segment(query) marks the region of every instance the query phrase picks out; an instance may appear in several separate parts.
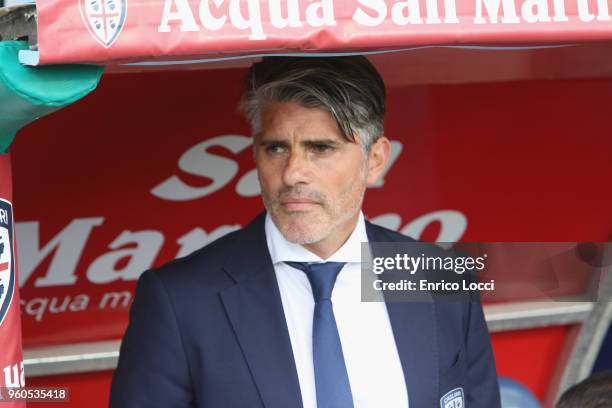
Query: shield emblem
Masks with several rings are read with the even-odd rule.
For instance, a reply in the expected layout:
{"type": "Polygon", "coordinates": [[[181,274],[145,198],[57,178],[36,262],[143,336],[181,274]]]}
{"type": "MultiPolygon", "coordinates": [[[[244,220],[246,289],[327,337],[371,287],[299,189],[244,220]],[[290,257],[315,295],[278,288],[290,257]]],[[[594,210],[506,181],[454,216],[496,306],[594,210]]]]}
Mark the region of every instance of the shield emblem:
{"type": "Polygon", "coordinates": [[[440,400],[440,404],[441,408],[464,408],[465,406],[464,401],[464,397],[463,388],[455,388],[444,395],[440,400]]]}
{"type": "Polygon", "coordinates": [[[13,230],[12,207],[10,202],[0,199],[0,326],[2,325],[9,309],[13,298],[13,294],[15,283],[15,277],[13,257],[13,230]]]}
{"type": "Polygon", "coordinates": [[[117,39],[124,25],[127,12],[127,0],[78,0],[82,19],[92,37],[100,44],[106,48],[110,48],[117,39]]]}

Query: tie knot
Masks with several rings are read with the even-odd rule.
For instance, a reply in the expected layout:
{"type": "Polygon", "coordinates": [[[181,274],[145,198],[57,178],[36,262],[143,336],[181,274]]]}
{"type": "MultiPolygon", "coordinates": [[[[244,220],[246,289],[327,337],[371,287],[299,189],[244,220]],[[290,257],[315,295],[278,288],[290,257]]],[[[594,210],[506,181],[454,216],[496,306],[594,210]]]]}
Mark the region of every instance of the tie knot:
{"type": "Polygon", "coordinates": [[[344,262],[306,263],[308,262],[284,262],[288,265],[305,272],[310,282],[315,302],[326,300],[331,298],[331,294],[338,274],[345,264],[344,262]]]}

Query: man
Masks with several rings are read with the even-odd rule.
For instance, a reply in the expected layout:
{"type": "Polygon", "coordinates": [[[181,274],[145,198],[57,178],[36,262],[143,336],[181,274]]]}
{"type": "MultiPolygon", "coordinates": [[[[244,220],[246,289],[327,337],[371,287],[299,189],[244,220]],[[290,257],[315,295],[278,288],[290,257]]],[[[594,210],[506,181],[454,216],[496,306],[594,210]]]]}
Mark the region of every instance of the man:
{"type": "Polygon", "coordinates": [[[361,241],[411,242],[415,241],[365,221],[361,210],[365,189],[381,174],[389,158],[390,142],[382,135],[385,106],[385,84],[365,57],[323,58],[267,58],[253,66],[247,76],[247,91],[240,106],[252,125],[254,152],[265,211],[242,230],[234,232],[183,258],[144,273],[139,281],[112,386],[110,407],[329,408],[371,407],[378,408],[412,407],[495,408],[500,406],[496,373],[488,333],[479,302],[361,302],[361,241]]]}
{"type": "Polygon", "coordinates": [[[599,408],[612,407],[612,371],[604,371],[592,375],[579,383],[574,385],[565,391],[560,399],[555,406],[557,408],[599,408]]]}

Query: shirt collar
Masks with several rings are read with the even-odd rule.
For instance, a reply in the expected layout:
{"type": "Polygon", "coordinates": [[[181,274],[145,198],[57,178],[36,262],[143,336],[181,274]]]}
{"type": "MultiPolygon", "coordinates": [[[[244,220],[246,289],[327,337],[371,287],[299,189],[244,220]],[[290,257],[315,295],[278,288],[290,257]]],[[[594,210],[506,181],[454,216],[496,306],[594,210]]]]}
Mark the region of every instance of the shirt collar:
{"type": "Polygon", "coordinates": [[[265,231],[268,248],[273,264],[287,261],[300,262],[361,262],[361,242],[368,242],[364,216],[362,212],[360,211],[357,223],[353,231],[345,243],[333,254],[329,258],[324,260],[301,245],[287,241],[274,223],[269,213],[266,213],[265,226],[265,231]]]}

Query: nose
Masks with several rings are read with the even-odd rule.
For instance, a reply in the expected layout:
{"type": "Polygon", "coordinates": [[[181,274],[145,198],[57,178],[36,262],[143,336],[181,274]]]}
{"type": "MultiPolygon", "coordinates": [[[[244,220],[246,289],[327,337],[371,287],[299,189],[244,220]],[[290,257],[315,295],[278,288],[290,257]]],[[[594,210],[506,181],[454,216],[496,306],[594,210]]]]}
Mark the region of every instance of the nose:
{"type": "Polygon", "coordinates": [[[282,176],[284,183],[288,186],[293,186],[301,183],[304,184],[308,184],[310,177],[310,164],[305,154],[299,151],[292,151],[284,167],[282,176]]]}

